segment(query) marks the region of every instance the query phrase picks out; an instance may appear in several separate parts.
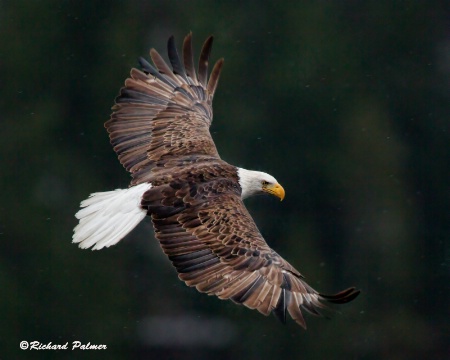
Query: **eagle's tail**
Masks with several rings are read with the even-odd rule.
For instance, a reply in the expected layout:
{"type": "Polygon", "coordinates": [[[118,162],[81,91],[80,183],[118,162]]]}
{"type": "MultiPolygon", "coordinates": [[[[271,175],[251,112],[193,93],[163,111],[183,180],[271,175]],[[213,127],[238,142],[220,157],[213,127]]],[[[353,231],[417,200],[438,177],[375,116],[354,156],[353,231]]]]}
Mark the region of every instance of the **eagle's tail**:
{"type": "Polygon", "coordinates": [[[95,245],[91,250],[98,250],[115,244],[123,238],[141,222],[146,215],[146,210],[142,209],[141,204],[142,195],[151,188],[151,184],[145,183],[126,189],[119,189],[112,191],[95,193],[91,194],[89,198],[81,202],[81,208],[75,215],[79,220],[79,224],[74,228],[73,243],[79,243],[80,248],[88,248],[95,245]]]}

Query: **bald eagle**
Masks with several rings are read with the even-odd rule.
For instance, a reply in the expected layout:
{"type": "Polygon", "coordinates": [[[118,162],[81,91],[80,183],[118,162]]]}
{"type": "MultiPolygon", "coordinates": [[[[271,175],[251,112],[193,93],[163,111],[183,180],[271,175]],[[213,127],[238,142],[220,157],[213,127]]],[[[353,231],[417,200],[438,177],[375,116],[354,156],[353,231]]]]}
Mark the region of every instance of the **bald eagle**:
{"type": "Polygon", "coordinates": [[[306,283],[304,277],[266,243],[243,202],[245,198],[260,194],[271,194],[283,200],[286,192],[273,176],[263,172],[248,170],[231,165],[220,158],[209,131],[213,116],[212,102],[223,64],[223,58],[216,62],[208,79],[208,65],[213,39],[209,36],[202,47],[197,72],[195,68],[192,47],[192,33],[184,38],[181,60],[172,37],[168,40],[168,53],[171,69],[155,49],[149,50],[154,66],[142,58],[138,59],[143,71],[133,68],[113,106],[110,120],[105,123],[111,142],[120,162],[133,176],[129,189],[95,193],[81,203],[81,208],[76,215],[79,223],[74,230],[73,241],[83,248],[101,249],[116,244],[141,222],[146,216],[150,216],[159,245],[175,267],[181,280],[201,292],[244,305],[265,315],[273,313],[285,324],[287,313],[300,325],[306,328],[301,309],[318,316],[327,302],[341,304],[351,301],[360,293],[353,287],[332,295],[321,294],[306,283]]]}

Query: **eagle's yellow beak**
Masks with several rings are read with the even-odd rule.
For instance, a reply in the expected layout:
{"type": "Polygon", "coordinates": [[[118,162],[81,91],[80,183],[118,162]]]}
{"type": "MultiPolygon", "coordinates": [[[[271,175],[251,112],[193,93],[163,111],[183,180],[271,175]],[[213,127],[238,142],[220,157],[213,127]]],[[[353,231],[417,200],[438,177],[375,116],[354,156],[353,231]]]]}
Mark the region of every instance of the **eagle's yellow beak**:
{"type": "Polygon", "coordinates": [[[265,186],[263,186],[262,190],[270,194],[277,196],[280,200],[281,201],[284,199],[285,195],[285,191],[283,187],[279,184],[278,183],[274,184],[269,184],[265,186]]]}

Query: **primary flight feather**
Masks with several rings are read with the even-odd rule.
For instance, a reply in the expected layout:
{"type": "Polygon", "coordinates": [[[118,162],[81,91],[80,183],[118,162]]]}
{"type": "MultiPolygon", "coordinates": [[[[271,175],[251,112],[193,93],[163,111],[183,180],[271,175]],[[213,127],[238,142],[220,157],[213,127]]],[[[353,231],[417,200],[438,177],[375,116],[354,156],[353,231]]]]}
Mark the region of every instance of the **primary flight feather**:
{"type": "Polygon", "coordinates": [[[133,68],[130,75],[116,100],[110,120],[105,125],[120,162],[133,175],[130,188],[93,194],[81,203],[82,208],[76,215],[80,222],[74,229],[73,241],[83,248],[101,249],[117,243],[147,216],[151,217],[157,239],[179,274],[179,278],[199,291],[255,309],[265,315],[273,313],[285,323],[287,313],[300,325],[306,328],[301,308],[317,316],[326,302],[341,304],[353,300],[360,292],[350,288],[334,295],[323,295],[308,285],[298,271],[267,245],[243,202],[246,197],[261,194],[271,194],[281,199],[285,196],[284,190],[271,174],[243,169],[229,164],[220,158],[209,131],[213,116],[212,102],[223,64],[223,59],[217,60],[208,79],[209,58],[213,40],[210,36],[203,45],[196,72],[192,48],[192,35],[188,34],[184,40],[181,59],[176,49],[173,36],[168,40],[168,54],[171,68],[153,48],[149,53],[154,65],[140,57],[141,71],[133,68]]]}

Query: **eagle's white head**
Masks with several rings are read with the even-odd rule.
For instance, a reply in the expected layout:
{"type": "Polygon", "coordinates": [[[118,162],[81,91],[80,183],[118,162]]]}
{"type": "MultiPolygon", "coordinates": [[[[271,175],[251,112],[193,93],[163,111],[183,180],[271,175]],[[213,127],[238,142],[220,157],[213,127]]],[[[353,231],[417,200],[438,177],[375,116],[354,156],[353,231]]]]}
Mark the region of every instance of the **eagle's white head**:
{"type": "Polygon", "coordinates": [[[264,194],[268,193],[274,195],[283,200],[285,195],[285,192],[282,186],[278,183],[274,177],[266,173],[257,171],[247,170],[242,168],[238,168],[239,183],[241,187],[242,191],[241,197],[244,199],[250,196],[264,194]]]}

